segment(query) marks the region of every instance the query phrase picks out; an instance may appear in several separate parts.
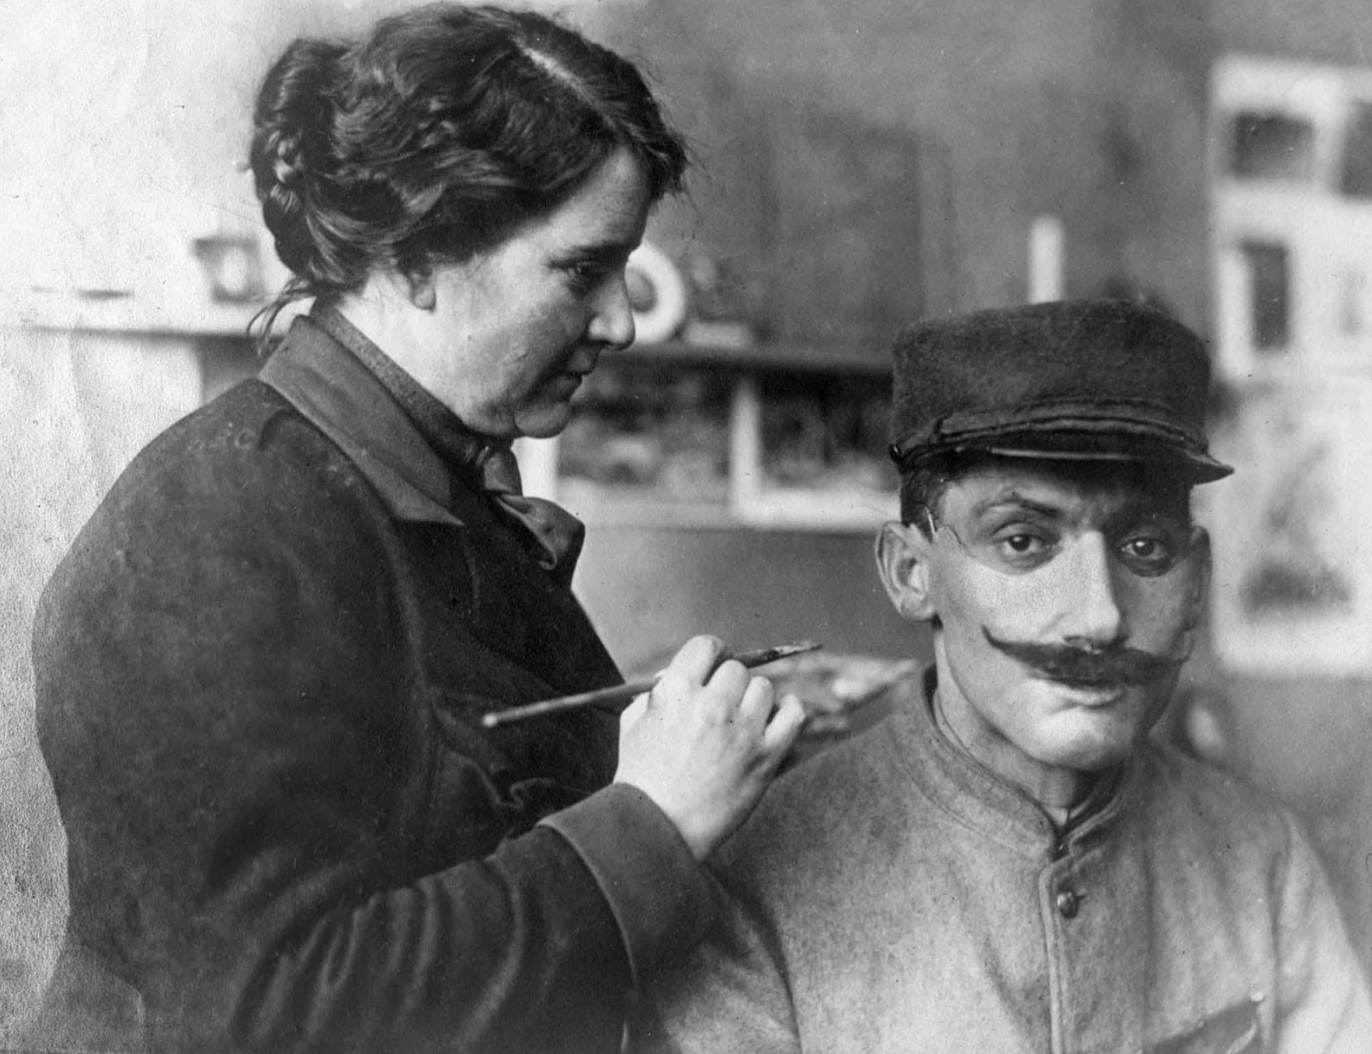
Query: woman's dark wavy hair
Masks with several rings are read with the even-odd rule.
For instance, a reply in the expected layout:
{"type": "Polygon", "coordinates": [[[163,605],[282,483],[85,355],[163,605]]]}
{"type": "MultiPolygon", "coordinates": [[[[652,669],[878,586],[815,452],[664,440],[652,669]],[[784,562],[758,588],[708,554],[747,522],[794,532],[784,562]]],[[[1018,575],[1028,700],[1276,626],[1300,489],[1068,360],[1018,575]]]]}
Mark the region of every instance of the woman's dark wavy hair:
{"type": "Polygon", "coordinates": [[[353,43],[297,38],[269,70],[257,96],[250,160],[259,199],[279,256],[294,276],[254,323],[264,341],[279,311],[293,300],[355,292],[376,269],[412,271],[464,259],[499,242],[520,223],[556,209],[611,153],[626,147],[640,164],[654,201],[681,189],[688,153],[637,69],[625,59],[547,17],[531,12],[438,3],[380,20],[368,39],[353,43]]]}

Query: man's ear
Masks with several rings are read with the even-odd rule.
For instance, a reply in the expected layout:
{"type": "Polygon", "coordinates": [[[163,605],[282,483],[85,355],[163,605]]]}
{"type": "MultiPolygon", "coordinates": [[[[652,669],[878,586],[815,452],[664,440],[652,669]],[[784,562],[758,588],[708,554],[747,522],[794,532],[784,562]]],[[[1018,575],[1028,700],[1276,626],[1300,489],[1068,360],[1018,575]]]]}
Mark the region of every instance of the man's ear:
{"type": "Polygon", "coordinates": [[[1194,562],[1190,592],[1187,600],[1188,608],[1184,625],[1187,631],[1197,628],[1201,623],[1209,593],[1212,567],[1211,541],[1208,532],[1203,528],[1198,528],[1191,557],[1194,562]]]}
{"type": "Polygon", "coordinates": [[[932,541],[915,525],[891,521],[883,525],[876,539],[876,561],[883,584],[897,612],[907,621],[928,621],[937,616],[929,592],[929,560],[932,541]]]}
{"type": "Polygon", "coordinates": [[[432,271],[429,267],[407,272],[403,275],[406,285],[406,291],[411,304],[420,310],[432,311],[436,304],[436,289],[432,271]]]}

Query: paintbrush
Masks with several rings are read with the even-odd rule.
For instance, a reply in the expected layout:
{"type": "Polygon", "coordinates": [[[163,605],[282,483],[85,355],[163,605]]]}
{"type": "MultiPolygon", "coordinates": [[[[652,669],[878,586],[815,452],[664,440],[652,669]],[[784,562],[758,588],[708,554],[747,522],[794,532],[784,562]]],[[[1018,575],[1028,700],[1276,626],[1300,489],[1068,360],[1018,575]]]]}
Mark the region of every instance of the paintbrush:
{"type": "MultiPolygon", "coordinates": [[[[632,683],[545,700],[500,711],[487,712],[482,719],[483,728],[492,728],[527,719],[589,706],[625,706],[637,696],[652,689],[661,673],[651,680],[632,683]]],[[[817,643],[805,641],[740,653],[731,657],[750,669],[788,657],[813,651],[822,647],[817,643]]]]}

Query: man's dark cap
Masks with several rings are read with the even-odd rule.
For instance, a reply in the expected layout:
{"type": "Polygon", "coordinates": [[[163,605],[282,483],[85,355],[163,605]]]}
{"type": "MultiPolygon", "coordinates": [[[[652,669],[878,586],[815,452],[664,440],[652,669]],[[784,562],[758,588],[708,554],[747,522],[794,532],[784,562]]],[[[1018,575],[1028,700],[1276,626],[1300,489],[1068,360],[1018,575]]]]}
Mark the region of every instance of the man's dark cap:
{"type": "Polygon", "coordinates": [[[1050,459],[1155,462],[1193,483],[1210,482],[1231,474],[1232,468],[1210,457],[1204,430],[1210,371],[1205,346],[1196,334],[1164,313],[1126,301],[1095,300],[1042,303],[917,323],[904,331],[895,344],[891,455],[903,469],[934,455],[968,451],[1050,459]]]}

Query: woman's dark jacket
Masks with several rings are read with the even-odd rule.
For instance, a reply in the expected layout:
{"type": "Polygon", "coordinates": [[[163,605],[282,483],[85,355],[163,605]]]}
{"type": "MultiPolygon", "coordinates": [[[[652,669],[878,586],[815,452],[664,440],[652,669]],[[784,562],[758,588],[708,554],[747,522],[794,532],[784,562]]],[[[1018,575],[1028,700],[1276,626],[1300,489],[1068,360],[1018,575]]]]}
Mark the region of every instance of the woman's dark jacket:
{"type": "Polygon", "coordinates": [[[616,717],[588,711],[486,732],[479,724],[484,711],[618,682],[618,674],[575,599],[535,562],[520,532],[470,480],[443,463],[377,378],[312,319],[300,319],[264,371],[167,430],[133,461],[84,529],[45,591],[34,630],[39,734],[67,832],[71,910],[68,933],[41,1026],[51,1043],[181,1050],[617,1050],[622,999],[639,973],[693,939],[704,916],[702,878],[672,825],[641,793],[609,782],[616,762],[616,717]]]}

